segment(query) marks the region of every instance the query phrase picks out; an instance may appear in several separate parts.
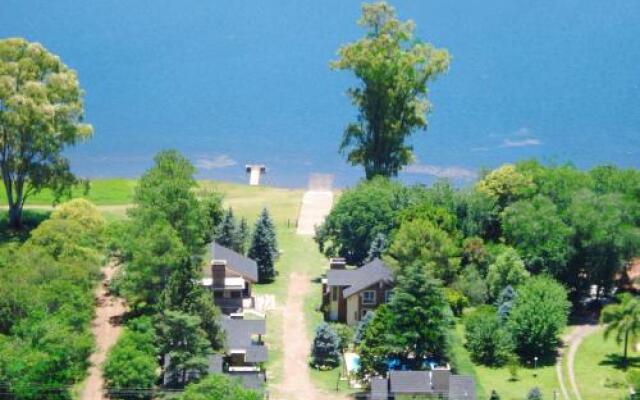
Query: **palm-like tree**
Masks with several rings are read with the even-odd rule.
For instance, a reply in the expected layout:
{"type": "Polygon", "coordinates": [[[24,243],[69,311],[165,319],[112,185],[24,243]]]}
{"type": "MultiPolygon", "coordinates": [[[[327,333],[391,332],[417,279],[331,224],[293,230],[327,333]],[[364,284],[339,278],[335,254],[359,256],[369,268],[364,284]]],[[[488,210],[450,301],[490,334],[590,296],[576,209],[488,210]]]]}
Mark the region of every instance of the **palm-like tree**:
{"type": "Polygon", "coordinates": [[[624,342],[624,349],[623,360],[627,362],[628,344],[630,338],[636,338],[640,332],[640,300],[629,293],[624,293],[618,296],[619,303],[606,306],[602,311],[601,318],[601,322],[607,325],[604,332],[605,339],[609,337],[615,331],[615,337],[618,344],[624,342]]]}

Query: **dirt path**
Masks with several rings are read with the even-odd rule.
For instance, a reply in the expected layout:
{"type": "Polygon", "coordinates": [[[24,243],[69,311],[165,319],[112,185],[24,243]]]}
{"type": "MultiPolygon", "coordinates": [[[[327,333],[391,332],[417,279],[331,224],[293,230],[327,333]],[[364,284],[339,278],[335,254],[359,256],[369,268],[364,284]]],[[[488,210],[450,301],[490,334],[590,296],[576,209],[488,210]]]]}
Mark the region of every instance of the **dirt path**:
{"type": "Polygon", "coordinates": [[[116,264],[110,262],[102,268],[103,277],[103,281],[96,291],[96,297],[97,303],[96,314],[92,324],[92,332],[96,341],[96,347],[95,351],[90,358],[91,365],[88,378],[84,381],[84,386],[81,393],[80,400],[108,400],[103,391],[104,381],[101,368],[108,351],[116,342],[121,331],[121,327],[118,323],[119,318],[123,315],[126,310],[124,303],[121,299],[114,297],[109,294],[107,289],[108,283],[113,276],[117,268],[116,264]]]}
{"type": "Polygon", "coordinates": [[[309,177],[308,191],[304,193],[301,207],[298,219],[297,234],[302,235],[314,235],[316,226],[322,224],[325,218],[331,210],[334,197],[332,189],[333,179],[333,175],[313,174],[309,177]]]}
{"type": "Polygon", "coordinates": [[[564,347],[561,351],[556,364],[556,370],[562,393],[564,399],[569,400],[573,399],[582,400],[582,397],[578,388],[577,382],[574,371],[575,356],[580,345],[583,339],[594,332],[598,329],[598,325],[590,324],[576,325],[570,333],[563,337],[564,347]],[[569,349],[566,355],[567,359],[567,373],[571,389],[571,393],[568,392],[565,383],[562,362],[564,355],[566,349],[569,349]]]}
{"type": "Polygon", "coordinates": [[[316,400],[331,399],[335,400],[344,399],[341,395],[334,393],[325,393],[316,388],[311,379],[308,363],[311,345],[311,341],[307,334],[307,330],[303,307],[304,299],[310,289],[310,281],[307,275],[294,272],[290,277],[286,302],[283,315],[284,371],[284,380],[278,387],[279,396],[273,398],[279,400],[316,400]]]}

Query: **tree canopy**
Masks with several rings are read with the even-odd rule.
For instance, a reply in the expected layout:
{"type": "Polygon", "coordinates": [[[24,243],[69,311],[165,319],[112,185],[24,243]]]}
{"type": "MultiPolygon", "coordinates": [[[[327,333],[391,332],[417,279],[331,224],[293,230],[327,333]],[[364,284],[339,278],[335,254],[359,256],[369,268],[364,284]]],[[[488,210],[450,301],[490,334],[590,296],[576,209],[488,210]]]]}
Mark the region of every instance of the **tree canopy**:
{"type": "Polygon", "coordinates": [[[58,196],[67,192],[76,179],[70,170],[68,159],[63,154],[64,150],[91,136],[93,132],[92,126],[83,121],[84,115],[83,90],[80,86],[76,72],[63,63],[60,58],[46,49],[40,44],[18,38],[0,39],[0,168],[9,207],[10,225],[15,228],[21,227],[22,210],[27,198],[45,188],[50,188],[58,196]]]}
{"type": "Polygon", "coordinates": [[[362,165],[368,179],[378,176],[395,176],[402,167],[413,161],[412,147],[404,142],[415,130],[427,128],[427,115],[432,108],[427,98],[427,84],[448,69],[450,58],[448,52],[421,41],[414,36],[415,25],[412,21],[402,22],[397,18],[394,8],[384,2],[363,5],[362,16],[358,22],[366,31],[365,36],[358,41],[344,45],[338,51],[339,58],[331,63],[332,68],[352,71],[361,83],[347,92],[358,112],[357,122],[350,123],[345,130],[340,149],[348,153],[347,158],[352,165],[362,165]]]}

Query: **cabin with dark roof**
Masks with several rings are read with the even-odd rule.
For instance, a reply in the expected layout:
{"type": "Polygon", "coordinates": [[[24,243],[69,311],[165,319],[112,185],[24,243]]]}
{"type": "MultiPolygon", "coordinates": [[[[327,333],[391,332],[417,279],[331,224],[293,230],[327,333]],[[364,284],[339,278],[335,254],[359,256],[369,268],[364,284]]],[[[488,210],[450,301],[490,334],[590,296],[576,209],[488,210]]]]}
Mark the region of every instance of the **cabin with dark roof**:
{"type": "Polygon", "coordinates": [[[370,386],[371,390],[369,398],[373,400],[395,400],[396,398],[427,397],[441,398],[449,400],[477,400],[474,378],[468,376],[454,375],[447,369],[435,369],[428,371],[390,371],[387,377],[375,377],[371,379],[370,386]]]}
{"type": "Polygon", "coordinates": [[[252,285],[258,281],[258,274],[257,263],[253,260],[228,248],[222,246],[215,242],[210,245],[211,259],[210,263],[204,270],[202,284],[211,290],[214,302],[226,314],[241,313],[244,308],[252,308],[254,305],[254,300],[252,296],[252,285]]]}
{"type": "Polygon", "coordinates": [[[331,258],[330,263],[330,268],[322,282],[322,307],[326,320],[343,322],[349,325],[355,325],[369,312],[374,310],[380,305],[387,302],[390,297],[394,282],[393,275],[388,267],[379,259],[375,259],[359,268],[348,269],[343,258],[331,258]]]}

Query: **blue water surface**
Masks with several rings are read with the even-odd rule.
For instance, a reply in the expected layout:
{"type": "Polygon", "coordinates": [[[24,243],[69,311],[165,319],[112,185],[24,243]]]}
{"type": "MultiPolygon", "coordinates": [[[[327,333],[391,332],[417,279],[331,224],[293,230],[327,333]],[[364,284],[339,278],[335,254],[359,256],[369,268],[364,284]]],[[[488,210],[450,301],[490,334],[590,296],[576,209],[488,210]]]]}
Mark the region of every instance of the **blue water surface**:
{"type": "MultiPolygon", "coordinates": [[[[362,176],[360,169],[348,166],[337,151],[343,127],[356,115],[343,91],[355,81],[348,73],[331,71],[327,66],[341,43],[357,39],[362,33],[355,23],[360,11],[360,0],[242,0],[232,1],[194,0],[171,1],[163,0],[2,0],[0,4],[0,37],[21,36],[41,42],[77,70],[86,93],[86,117],[95,127],[95,138],[70,152],[74,170],[87,177],[136,176],[151,164],[152,155],[162,148],[177,148],[189,156],[199,168],[199,176],[240,181],[246,179],[244,165],[252,161],[267,164],[267,182],[287,186],[302,186],[311,172],[335,173],[338,185],[350,184],[362,176]]],[[[450,72],[431,85],[430,96],[434,106],[428,131],[419,133],[413,140],[418,161],[402,179],[421,182],[444,176],[468,182],[478,169],[534,156],[553,163],[570,161],[583,168],[603,163],[640,167],[640,2],[636,0],[537,0],[450,1],[446,0],[394,0],[401,18],[414,18],[419,36],[449,50],[453,58],[450,72]]]]}

